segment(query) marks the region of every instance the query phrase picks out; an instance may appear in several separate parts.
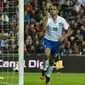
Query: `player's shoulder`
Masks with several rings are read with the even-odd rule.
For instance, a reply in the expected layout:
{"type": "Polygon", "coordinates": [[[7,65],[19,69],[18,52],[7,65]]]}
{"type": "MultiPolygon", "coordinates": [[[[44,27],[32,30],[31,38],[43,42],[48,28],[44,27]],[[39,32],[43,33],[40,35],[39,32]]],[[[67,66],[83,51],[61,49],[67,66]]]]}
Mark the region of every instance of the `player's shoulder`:
{"type": "Polygon", "coordinates": [[[65,18],[62,17],[58,15],[58,20],[61,20],[59,21],[65,22],[66,21],[65,18]]]}
{"type": "Polygon", "coordinates": [[[49,17],[48,20],[51,21],[52,21],[52,17],[49,17]]]}
{"type": "Polygon", "coordinates": [[[53,21],[51,17],[48,18],[48,23],[52,23],[53,21]]]}

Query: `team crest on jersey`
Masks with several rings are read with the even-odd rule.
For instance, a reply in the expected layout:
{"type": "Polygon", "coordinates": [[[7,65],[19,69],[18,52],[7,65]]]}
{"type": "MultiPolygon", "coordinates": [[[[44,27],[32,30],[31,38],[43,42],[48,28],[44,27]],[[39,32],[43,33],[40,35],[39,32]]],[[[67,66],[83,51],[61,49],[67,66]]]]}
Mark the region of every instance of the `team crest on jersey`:
{"type": "Polygon", "coordinates": [[[63,23],[59,23],[59,27],[62,28],[63,28],[63,23]]]}

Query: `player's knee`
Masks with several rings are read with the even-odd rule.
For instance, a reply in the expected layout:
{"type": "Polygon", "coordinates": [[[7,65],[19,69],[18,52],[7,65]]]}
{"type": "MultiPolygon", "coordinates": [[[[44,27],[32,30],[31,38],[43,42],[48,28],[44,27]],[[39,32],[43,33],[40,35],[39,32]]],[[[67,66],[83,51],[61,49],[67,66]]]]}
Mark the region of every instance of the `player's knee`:
{"type": "Polygon", "coordinates": [[[49,53],[45,53],[45,55],[48,59],[50,56],[50,54],[49,53]]]}
{"type": "Polygon", "coordinates": [[[51,49],[47,48],[45,50],[45,55],[48,59],[50,56],[50,50],[51,49]]]}

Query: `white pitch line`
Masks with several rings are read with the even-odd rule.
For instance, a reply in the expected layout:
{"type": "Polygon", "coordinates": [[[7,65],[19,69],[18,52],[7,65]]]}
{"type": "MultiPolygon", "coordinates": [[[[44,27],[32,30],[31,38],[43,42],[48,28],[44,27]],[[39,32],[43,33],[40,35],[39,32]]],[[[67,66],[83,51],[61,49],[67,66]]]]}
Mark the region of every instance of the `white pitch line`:
{"type": "Polygon", "coordinates": [[[5,82],[0,82],[0,84],[11,85],[19,85],[17,84],[12,84],[5,82]]]}

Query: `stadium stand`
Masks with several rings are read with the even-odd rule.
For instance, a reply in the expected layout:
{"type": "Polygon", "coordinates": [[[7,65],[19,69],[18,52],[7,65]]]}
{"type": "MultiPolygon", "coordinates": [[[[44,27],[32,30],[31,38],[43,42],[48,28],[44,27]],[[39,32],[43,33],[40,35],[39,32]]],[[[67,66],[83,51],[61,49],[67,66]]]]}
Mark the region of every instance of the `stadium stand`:
{"type": "Polygon", "coordinates": [[[39,0],[32,0],[31,2],[29,1],[25,3],[25,26],[24,31],[25,29],[25,33],[24,36],[25,34],[24,40],[25,38],[25,44],[24,42],[26,49],[25,47],[25,52],[26,50],[28,54],[32,53],[36,54],[37,53],[43,53],[44,49],[42,45],[42,41],[44,34],[43,30],[42,32],[42,27],[43,21],[46,11],[50,11],[50,8],[51,4],[56,4],[57,8],[58,6],[59,11],[59,15],[64,17],[68,22],[70,26],[74,31],[72,35],[73,36],[70,36],[67,40],[66,38],[61,46],[61,50],[59,51],[63,54],[85,54],[85,36],[84,38],[85,34],[85,0],[41,0],[43,1],[39,0]]]}
{"type": "Polygon", "coordinates": [[[26,51],[30,54],[31,53],[37,54],[35,53],[43,53],[44,49],[42,45],[42,41],[44,34],[43,30],[42,32],[42,27],[43,21],[46,11],[50,11],[50,8],[51,4],[56,4],[57,8],[58,6],[59,11],[59,15],[64,17],[68,22],[70,26],[74,31],[72,35],[73,36],[70,36],[67,40],[66,38],[61,46],[61,50],[59,51],[63,54],[85,54],[85,36],[84,38],[85,34],[85,0],[83,0],[83,4],[80,0],[63,0],[65,1],[61,0],[41,0],[43,1],[37,0],[32,1],[34,0],[26,2],[25,7],[25,29],[24,27],[25,33],[25,38],[24,36],[26,48],[25,51],[26,51]]]}
{"type": "Polygon", "coordinates": [[[19,30],[18,25],[18,0],[0,0],[0,53],[18,53],[18,28],[19,30]]]}
{"type": "MultiPolygon", "coordinates": [[[[64,40],[63,45],[62,43],[60,52],[63,54],[85,54],[85,21],[85,0],[41,0],[25,0],[25,4],[24,6],[25,10],[24,21],[25,25],[24,26],[24,39],[25,53],[31,54],[32,53],[36,54],[43,53],[44,51],[44,49],[42,45],[42,41],[44,34],[43,30],[42,32],[42,27],[43,21],[46,11],[50,12],[50,8],[51,4],[56,4],[59,10],[59,15],[64,17],[68,22],[70,26],[74,31],[73,35],[69,37],[70,38],[64,40]]],[[[18,51],[18,18],[18,0],[13,1],[16,3],[12,4],[13,0],[4,0],[0,2],[0,53],[6,53],[8,50],[9,48],[9,53],[12,53],[14,49],[16,54],[18,51]],[[13,5],[14,7],[14,8],[12,7],[13,5]],[[9,28],[9,29],[6,28],[10,27],[9,28]]]]}

